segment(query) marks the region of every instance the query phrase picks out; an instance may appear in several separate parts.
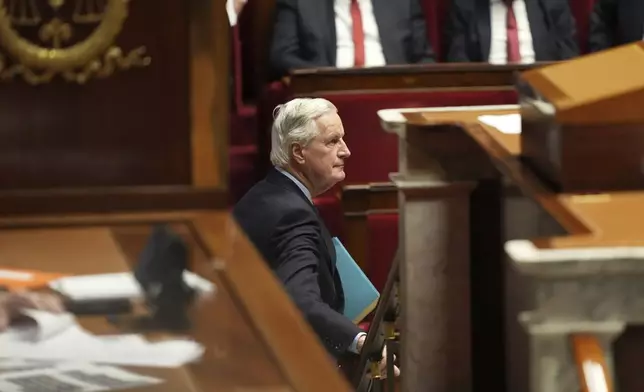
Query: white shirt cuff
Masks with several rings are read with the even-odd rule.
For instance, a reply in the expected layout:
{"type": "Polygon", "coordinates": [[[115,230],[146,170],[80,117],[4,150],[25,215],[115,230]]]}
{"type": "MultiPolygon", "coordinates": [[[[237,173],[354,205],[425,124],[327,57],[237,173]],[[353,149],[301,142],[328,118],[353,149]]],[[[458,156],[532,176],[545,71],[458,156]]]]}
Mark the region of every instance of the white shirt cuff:
{"type": "Polygon", "coordinates": [[[357,347],[359,339],[363,336],[364,336],[368,335],[364,332],[359,332],[361,333],[358,333],[351,344],[348,349],[348,351],[358,354],[359,354],[357,347]]]}

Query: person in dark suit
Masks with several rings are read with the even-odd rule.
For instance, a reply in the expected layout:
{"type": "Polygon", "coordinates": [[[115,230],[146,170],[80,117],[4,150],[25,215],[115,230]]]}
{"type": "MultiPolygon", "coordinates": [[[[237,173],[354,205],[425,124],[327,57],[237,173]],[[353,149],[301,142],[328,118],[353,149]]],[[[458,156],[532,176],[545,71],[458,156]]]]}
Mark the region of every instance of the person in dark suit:
{"type": "Polygon", "coordinates": [[[644,0],[598,0],[595,4],[593,12],[590,17],[589,32],[589,52],[595,52],[628,43],[639,41],[644,39],[644,0]]]}
{"type": "Polygon", "coordinates": [[[343,314],[345,303],[344,291],[336,265],[336,255],[331,236],[320,217],[312,200],[345,178],[344,164],[351,154],[344,140],[344,129],[336,108],[331,102],[320,98],[298,98],[277,107],[272,132],[271,162],[274,166],[264,179],[251,188],[238,202],[233,209],[233,215],[238,223],[284,285],[285,289],[308,321],[329,353],[337,359],[350,352],[359,353],[366,334],[343,314]]]}
{"type": "Polygon", "coordinates": [[[293,69],[321,67],[337,67],[341,68],[381,66],[393,64],[409,64],[435,61],[433,51],[427,39],[425,18],[418,0],[277,0],[272,45],[270,51],[270,64],[276,76],[283,76],[293,69]]]}
{"type": "Polygon", "coordinates": [[[4,292],[0,292],[0,331],[3,331],[10,324],[11,320],[18,316],[23,309],[36,309],[54,312],[59,312],[63,310],[62,303],[58,297],[50,294],[24,291],[14,293],[4,292]]]}
{"type": "Polygon", "coordinates": [[[450,62],[488,62],[494,64],[519,63],[528,64],[533,62],[567,60],[580,54],[577,41],[575,20],[567,0],[491,0],[452,0],[444,33],[446,45],[446,60],[450,62]]]}

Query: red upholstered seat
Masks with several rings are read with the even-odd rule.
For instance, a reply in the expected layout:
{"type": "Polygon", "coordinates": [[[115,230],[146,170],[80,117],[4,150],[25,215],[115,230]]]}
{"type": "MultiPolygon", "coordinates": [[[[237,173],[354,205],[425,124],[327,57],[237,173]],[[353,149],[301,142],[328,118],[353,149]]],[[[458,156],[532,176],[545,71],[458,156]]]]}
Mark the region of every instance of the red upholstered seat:
{"type": "MultiPolygon", "coordinates": [[[[382,292],[386,283],[390,269],[398,247],[398,213],[375,213],[369,215],[367,219],[368,229],[368,245],[369,270],[365,272],[379,292],[382,292]]],[[[368,331],[372,314],[371,314],[358,326],[365,331],[368,331]]]]}
{"type": "Polygon", "coordinates": [[[345,138],[352,155],[346,164],[346,184],[352,184],[389,181],[389,174],[398,170],[398,140],[396,135],[385,133],[382,129],[377,114],[378,110],[394,108],[434,107],[511,104],[517,104],[517,97],[515,91],[442,91],[440,92],[414,92],[359,94],[339,94],[326,97],[337,106],[343,122],[346,133],[345,138]]]}
{"type": "Polygon", "coordinates": [[[367,219],[368,231],[368,248],[367,253],[369,269],[366,273],[374,285],[379,291],[383,290],[394,258],[398,247],[398,213],[374,213],[368,215],[367,219]]]}

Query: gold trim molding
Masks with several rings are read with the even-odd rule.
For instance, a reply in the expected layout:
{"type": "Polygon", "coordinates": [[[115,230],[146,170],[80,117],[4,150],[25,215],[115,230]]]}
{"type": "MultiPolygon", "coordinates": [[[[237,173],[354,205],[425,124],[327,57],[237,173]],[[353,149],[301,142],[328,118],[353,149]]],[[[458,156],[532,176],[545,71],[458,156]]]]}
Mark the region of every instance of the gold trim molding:
{"type": "Polygon", "coordinates": [[[21,76],[28,84],[36,85],[50,82],[58,74],[67,81],[83,84],[92,78],[105,78],[120,70],[122,71],[137,67],[148,67],[152,60],[146,53],[146,49],[143,45],[126,53],[114,43],[121,32],[128,15],[128,4],[130,0],[75,0],[74,11],[70,21],[59,14],[69,0],[0,0],[0,81],[11,81],[21,76]],[[85,39],[66,46],[74,37],[74,27],[83,27],[87,25],[97,25],[85,39]],[[20,34],[21,27],[38,27],[38,42],[36,43],[20,34]],[[51,9],[54,16],[44,21],[38,6],[45,2],[51,9]]]}

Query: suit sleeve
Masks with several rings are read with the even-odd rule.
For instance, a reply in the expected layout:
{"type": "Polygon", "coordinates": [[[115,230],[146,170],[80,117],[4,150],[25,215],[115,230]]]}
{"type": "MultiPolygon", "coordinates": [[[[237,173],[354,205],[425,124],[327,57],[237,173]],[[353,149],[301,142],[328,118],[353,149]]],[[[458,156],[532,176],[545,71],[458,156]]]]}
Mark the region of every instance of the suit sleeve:
{"type": "Polygon", "coordinates": [[[463,4],[457,0],[452,0],[445,24],[443,35],[446,44],[445,53],[445,60],[448,62],[469,62],[474,61],[468,56],[467,45],[468,22],[463,9],[463,4]]]}
{"type": "Polygon", "coordinates": [[[275,19],[272,42],[270,50],[270,63],[273,71],[280,76],[284,76],[292,69],[310,68],[315,66],[314,64],[301,58],[300,54],[300,33],[298,30],[298,23],[297,0],[276,0],[275,19]]]}
{"type": "Polygon", "coordinates": [[[319,266],[321,258],[318,250],[322,240],[322,236],[317,218],[310,212],[297,210],[284,216],[277,226],[273,239],[277,263],[275,270],[279,278],[284,284],[288,293],[311,325],[325,347],[333,356],[337,358],[346,353],[356,336],[361,330],[349,319],[334,310],[322,300],[318,280],[319,266]]]}
{"type": "Polygon", "coordinates": [[[427,37],[426,19],[421,6],[419,0],[411,0],[411,20],[412,42],[412,62],[417,63],[431,63],[435,62],[435,56],[431,45],[427,37]]]}
{"type": "Polygon", "coordinates": [[[552,12],[553,18],[553,26],[555,35],[557,42],[558,56],[558,60],[565,60],[579,56],[580,52],[577,37],[576,22],[569,4],[567,0],[560,0],[559,8],[556,12],[552,12]]]}
{"type": "Polygon", "coordinates": [[[589,51],[592,52],[600,51],[614,46],[614,33],[617,23],[617,0],[598,0],[595,4],[593,11],[590,17],[589,28],[589,51]]]}

